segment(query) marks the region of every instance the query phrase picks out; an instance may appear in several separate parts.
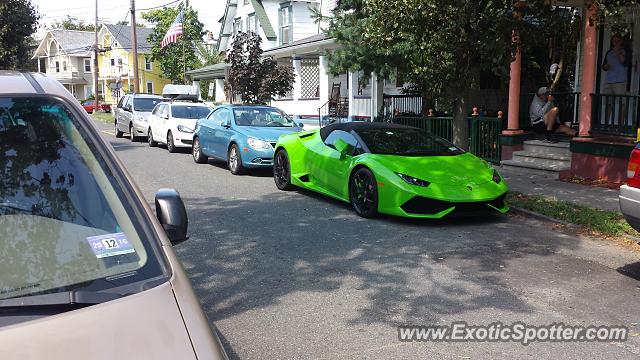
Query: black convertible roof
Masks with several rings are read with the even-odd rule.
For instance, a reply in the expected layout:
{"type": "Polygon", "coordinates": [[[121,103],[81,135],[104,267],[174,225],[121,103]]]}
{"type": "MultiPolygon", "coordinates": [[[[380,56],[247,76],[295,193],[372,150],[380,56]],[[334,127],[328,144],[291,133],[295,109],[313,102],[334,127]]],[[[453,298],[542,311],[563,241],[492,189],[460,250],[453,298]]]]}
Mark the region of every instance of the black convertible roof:
{"type": "Polygon", "coordinates": [[[383,122],[367,122],[355,121],[357,122],[352,122],[336,123],[320,128],[320,135],[323,141],[327,138],[330,133],[335,130],[340,130],[348,132],[353,131],[357,132],[363,129],[394,129],[399,128],[412,129],[416,129],[413,127],[402,125],[383,122]]]}

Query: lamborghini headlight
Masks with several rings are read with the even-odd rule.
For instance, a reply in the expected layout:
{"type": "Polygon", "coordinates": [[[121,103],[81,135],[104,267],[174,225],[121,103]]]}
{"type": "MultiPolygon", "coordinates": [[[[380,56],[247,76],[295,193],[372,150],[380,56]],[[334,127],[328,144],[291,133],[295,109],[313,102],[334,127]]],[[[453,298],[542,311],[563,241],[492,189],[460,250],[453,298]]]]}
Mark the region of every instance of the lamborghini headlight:
{"type": "Polygon", "coordinates": [[[263,140],[251,137],[249,137],[247,141],[249,146],[253,149],[256,150],[266,150],[271,149],[271,145],[267,142],[263,140]]]}
{"type": "Polygon", "coordinates": [[[412,185],[424,187],[428,187],[430,184],[430,182],[403,174],[399,173],[395,173],[407,183],[412,185]]]}
{"type": "Polygon", "coordinates": [[[502,181],[502,179],[500,175],[497,170],[494,169],[493,173],[493,177],[492,178],[495,183],[498,184],[502,181]]]}

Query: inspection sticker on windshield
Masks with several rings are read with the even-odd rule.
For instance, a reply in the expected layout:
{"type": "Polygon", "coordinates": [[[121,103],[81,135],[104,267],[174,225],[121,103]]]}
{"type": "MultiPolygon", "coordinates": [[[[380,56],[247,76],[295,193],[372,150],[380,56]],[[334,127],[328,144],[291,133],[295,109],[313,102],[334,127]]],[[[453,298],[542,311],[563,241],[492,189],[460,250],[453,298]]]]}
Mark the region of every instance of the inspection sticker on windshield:
{"type": "Polygon", "coordinates": [[[112,234],[108,234],[96,236],[88,237],[87,240],[97,258],[102,258],[126,254],[136,252],[132,245],[127,239],[124,233],[114,233],[112,234]]]}

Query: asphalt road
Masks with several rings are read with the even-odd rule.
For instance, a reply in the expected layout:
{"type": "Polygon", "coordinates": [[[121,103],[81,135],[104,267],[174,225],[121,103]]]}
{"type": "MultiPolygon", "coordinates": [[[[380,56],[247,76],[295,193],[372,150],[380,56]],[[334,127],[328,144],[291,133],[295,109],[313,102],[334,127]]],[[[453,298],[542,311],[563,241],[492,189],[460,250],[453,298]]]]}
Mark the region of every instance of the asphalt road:
{"type": "Polygon", "coordinates": [[[195,164],[189,153],[170,154],[163,148],[149,148],[145,142],[132,143],[125,139],[115,139],[109,126],[99,123],[105,139],[109,140],[150,203],[156,190],[163,187],[177,188],[185,201],[190,219],[190,240],[175,246],[209,317],[219,331],[230,357],[245,359],[391,359],[494,359],[498,358],[635,359],[640,358],[640,281],[617,271],[621,268],[640,269],[640,255],[600,240],[579,238],[555,231],[547,224],[514,216],[501,216],[441,221],[419,221],[385,217],[368,221],[357,217],[347,205],[307,192],[281,192],[276,189],[269,171],[233,177],[222,163],[195,164]],[[516,342],[399,342],[397,325],[444,325],[461,321],[483,326],[498,321],[509,324],[520,321],[537,326],[561,322],[568,325],[624,325],[630,327],[630,340],[619,343],[589,342],[540,342],[524,346],[516,342]]]}

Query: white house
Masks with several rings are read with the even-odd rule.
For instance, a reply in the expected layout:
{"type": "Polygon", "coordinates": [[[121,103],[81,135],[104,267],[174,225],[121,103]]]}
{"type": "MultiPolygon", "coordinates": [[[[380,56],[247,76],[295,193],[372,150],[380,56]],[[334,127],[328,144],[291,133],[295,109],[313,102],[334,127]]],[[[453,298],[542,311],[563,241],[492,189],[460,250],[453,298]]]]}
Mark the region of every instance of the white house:
{"type": "MultiPolygon", "coordinates": [[[[260,0],[227,0],[225,14],[220,20],[218,52],[229,50],[234,34],[252,30],[261,36],[264,55],[273,57],[279,64],[292,67],[295,75],[294,90],[286,97],[274,100],[271,104],[293,115],[310,116],[338,115],[344,117],[369,117],[372,113],[377,114],[382,105],[383,94],[399,94],[403,84],[397,87],[394,81],[382,81],[374,75],[355,71],[334,76],[328,72],[328,64],[324,53],[338,47],[332,38],[327,37],[320,28],[327,24],[320,24],[312,17],[313,11],[320,11],[325,16],[329,16],[337,4],[337,0],[308,0],[304,1],[260,0]]],[[[226,64],[218,64],[189,72],[193,80],[216,79],[216,101],[227,101],[223,90],[226,71],[226,64]]]]}
{"type": "Polygon", "coordinates": [[[45,73],[54,78],[64,85],[75,97],[82,100],[87,98],[93,94],[93,68],[92,47],[94,43],[94,32],[66,30],[48,30],[41,41],[32,58],[38,60],[38,71],[45,73]]]}

